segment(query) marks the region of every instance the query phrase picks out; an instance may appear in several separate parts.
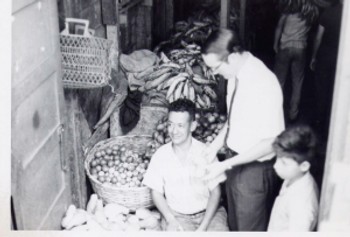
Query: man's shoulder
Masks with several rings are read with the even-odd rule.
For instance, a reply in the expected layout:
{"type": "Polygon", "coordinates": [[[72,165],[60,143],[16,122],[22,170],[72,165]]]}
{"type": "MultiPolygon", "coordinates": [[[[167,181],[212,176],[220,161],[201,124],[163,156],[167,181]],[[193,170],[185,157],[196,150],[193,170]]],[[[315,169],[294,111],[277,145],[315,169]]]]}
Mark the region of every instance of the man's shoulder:
{"type": "Polygon", "coordinates": [[[160,156],[163,156],[164,154],[169,155],[169,152],[171,152],[171,142],[169,143],[167,143],[160,146],[153,155],[152,158],[152,159],[160,156]]]}
{"type": "Polygon", "coordinates": [[[201,150],[205,148],[206,146],[206,144],[200,141],[193,137],[192,138],[192,143],[193,141],[192,146],[195,147],[196,149],[200,149],[201,150]]]}

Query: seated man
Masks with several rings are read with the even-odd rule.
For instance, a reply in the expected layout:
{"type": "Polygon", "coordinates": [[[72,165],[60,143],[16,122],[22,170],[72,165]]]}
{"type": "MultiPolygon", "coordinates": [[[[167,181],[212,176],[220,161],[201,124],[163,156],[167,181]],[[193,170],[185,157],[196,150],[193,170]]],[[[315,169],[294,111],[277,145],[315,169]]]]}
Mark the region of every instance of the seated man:
{"type": "MultiPolygon", "coordinates": [[[[168,131],[172,141],[160,147],[153,156],[144,178],[143,183],[151,189],[153,200],[156,206],[163,216],[162,223],[163,230],[170,231],[228,231],[227,220],[227,213],[223,207],[219,207],[219,203],[221,194],[219,183],[226,178],[224,174],[213,180],[208,183],[200,178],[201,174],[198,173],[196,168],[209,163],[204,158],[199,156],[206,145],[192,137],[191,133],[196,129],[195,112],[195,104],[187,99],[180,99],[170,104],[168,118],[168,131]]],[[[214,162],[218,162],[217,158],[214,162]]]]}

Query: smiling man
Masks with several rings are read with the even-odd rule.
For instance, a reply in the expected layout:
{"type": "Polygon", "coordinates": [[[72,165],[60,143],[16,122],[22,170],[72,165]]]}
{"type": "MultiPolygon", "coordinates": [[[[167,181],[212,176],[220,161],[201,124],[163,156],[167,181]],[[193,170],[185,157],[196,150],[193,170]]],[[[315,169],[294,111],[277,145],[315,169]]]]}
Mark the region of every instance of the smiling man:
{"type": "MultiPolygon", "coordinates": [[[[196,175],[196,168],[210,163],[204,157],[200,157],[201,152],[205,147],[205,145],[192,137],[192,132],[196,129],[195,112],[195,104],[187,99],[180,99],[170,104],[168,118],[168,131],[172,141],[160,147],[153,156],[144,178],[143,183],[151,189],[153,200],[156,206],[163,216],[162,223],[163,230],[170,231],[228,231],[226,210],[219,206],[221,192],[218,184],[226,178],[224,174],[212,181],[206,182],[196,175]]],[[[213,162],[219,162],[216,158],[213,162]]]]}

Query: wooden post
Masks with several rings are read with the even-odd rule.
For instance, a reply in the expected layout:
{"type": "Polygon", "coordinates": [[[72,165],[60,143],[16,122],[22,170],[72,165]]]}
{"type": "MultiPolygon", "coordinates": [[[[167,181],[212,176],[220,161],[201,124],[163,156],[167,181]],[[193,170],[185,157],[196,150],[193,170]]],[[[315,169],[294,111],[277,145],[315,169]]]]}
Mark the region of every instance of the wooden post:
{"type": "Polygon", "coordinates": [[[223,28],[227,28],[229,25],[230,6],[230,0],[221,0],[221,5],[220,22],[220,27],[223,28]]]}
{"type": "Polygon", "coordinates": [[[245,26],[246,10],[246,0],[241,0],[240,3],[240,24],[239,29],[240,27],[239,31],[240,37],[243,43],[244,41],[245,43],[245,26]]]}
{"type": "Polygon", "coordinates": [[[118,0],[113,1],[103,0],[102,1],[102,11],[103,23],[107,25],[106,27],[107,31],[107,39],[111,40],[112,44],[110,50],[110,58],[111,66],[112,70],[118,71],[118,58],[120,49],[119,40],[119,10],[118,12],[119,6],[118,0]]]}

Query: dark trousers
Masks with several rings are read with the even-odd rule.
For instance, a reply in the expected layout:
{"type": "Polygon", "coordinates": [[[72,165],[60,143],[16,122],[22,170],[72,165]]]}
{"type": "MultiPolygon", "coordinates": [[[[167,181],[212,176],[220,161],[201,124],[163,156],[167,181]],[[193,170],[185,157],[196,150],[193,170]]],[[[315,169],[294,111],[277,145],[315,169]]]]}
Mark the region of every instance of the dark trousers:
{"type": "Polygon", "coordinates": [[[291,96],[289,102],[288,113],[289,119],[295,119],[299,112],[299,106],[301,97],[302,87],[304,79],[306,59],[306,49],[290,48],[285,48],[287,49],[282,49],[277,53],[275,62],[275,66],[274,71],[280,83],[283,90],[285,97],[285,85],[288,75],[292,74],[291,75],[291,82],[292,80],[291,87],[292,85],[291,96]]]}
{"type": "Polygon", "coordinates": [[[266,231],[274,201],[279,192],[282,181],[274,171],[273,166],[275,159],[263,162],[258,162],[258,161],[235,167],[227,173],[226,190],[228,214],[228,222],[230,231],[266,231]]]}

